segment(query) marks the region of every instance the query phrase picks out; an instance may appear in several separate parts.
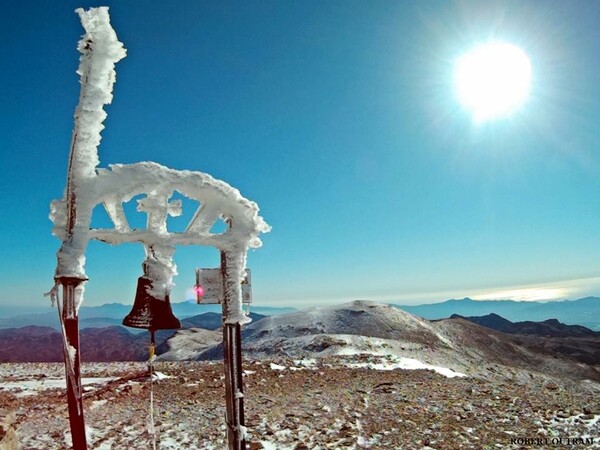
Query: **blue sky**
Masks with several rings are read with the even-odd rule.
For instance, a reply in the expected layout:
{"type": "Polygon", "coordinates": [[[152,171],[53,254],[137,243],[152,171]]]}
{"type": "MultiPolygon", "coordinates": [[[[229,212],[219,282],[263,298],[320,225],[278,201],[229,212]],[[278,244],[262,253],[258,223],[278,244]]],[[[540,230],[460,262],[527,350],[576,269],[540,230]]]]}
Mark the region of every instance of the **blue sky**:
{"type": "MultiPolygon", "coordinates": [[[[262,215],[274,229],[264,237],[264,247],[249,254],[255,301],[260,304],[305,305],[364,298],[419,303],[466,296],[483,297],[524,287],[555,290],[548,298],[573,298],[600,292],[600,165],[598,124],[600,117],[600,5],[596,2],[492,2],[293,1],[213,2],[103,1],[110,8],[111,20],[129,55],[117,65],[117,80],[99,151],[102,165],[150,160],[178,169],[200,170],[228,182],[260,205],[262,215]],[[534,70],[529,101],[509,118],[476,126],[456,100],[452,77],[454,60],[471,47],[492,38],[520,45],[529,56],[534,70]]],[[[2,305],[45,305],[41,294],[51,288],[59,241],[51,235],[49,201],[62,196],[75,106],[79,91],[77,42],[83,32],[74,8],[101,5],[83,2],[7,2],[0,18],[0,118],[2,217],[0,224],[2,305]]],[[[108,246],[93,242],[88,249],[86,305],[132,301],[143,255],[141,245],[108,246]]],[[[217,267],[218,255],[213,249],[177,248],[179,274],[171,300],[181,301],[194,279],[193,267],[217,267]]]]}

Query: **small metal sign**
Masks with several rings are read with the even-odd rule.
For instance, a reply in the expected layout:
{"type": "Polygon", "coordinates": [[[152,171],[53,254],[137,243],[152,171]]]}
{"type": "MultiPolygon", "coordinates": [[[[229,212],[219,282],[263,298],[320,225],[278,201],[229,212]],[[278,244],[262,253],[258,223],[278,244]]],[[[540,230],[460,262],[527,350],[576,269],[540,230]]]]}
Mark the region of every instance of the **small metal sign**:
{"type": "MultiPolygon", "coordinates": [[[[195,290],[198,304],[221,304],[224,297],[223,286],[223,282],[221,269],[215,268],[211,269],[203,268],[196,268],[196,283],[195,290]]],[[[252,303],[251,284],[251,272],[249,268],[244,271],[246,275],[241,284],[242,290],[242,303],[247,304],[252,303]]]]}

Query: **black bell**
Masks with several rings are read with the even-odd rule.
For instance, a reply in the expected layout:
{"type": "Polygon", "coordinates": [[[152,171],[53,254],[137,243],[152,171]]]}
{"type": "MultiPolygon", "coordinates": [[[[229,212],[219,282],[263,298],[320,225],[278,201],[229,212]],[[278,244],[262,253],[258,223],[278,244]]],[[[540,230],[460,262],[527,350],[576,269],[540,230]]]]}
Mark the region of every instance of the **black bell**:
{"type": "Polygon", "coordinates": [[[148,293],[147,289],[151,287],[153,281],[143,276],[138,279],[136,295],[133,307],[131,311],[123,320],[123,325],[130,327],[147,329],[151,331],[163,329],[177,329],[181,328],[181,322],[173,315],[168,294],[164,300],[159,300],[148,293]]]}

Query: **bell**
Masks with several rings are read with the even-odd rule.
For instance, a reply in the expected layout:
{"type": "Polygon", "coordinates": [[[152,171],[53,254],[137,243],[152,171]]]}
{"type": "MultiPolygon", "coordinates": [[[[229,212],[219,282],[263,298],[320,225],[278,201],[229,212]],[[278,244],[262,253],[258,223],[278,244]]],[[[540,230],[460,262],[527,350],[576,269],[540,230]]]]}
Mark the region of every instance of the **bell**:
{"type": "Polygon", "coordinates": [[[181,328],[181,322],[173,315],[168,294],[164,300],[159,300],[148,293],[147,289],[151,287],[152,281],[148,278],[141,276],[138,280],[136,295],[133,307],[131,311],[124,319],[122,324],[129,327],[140,328],[147,329],[151,331],[163,329],[177,329],[181,328]]]}

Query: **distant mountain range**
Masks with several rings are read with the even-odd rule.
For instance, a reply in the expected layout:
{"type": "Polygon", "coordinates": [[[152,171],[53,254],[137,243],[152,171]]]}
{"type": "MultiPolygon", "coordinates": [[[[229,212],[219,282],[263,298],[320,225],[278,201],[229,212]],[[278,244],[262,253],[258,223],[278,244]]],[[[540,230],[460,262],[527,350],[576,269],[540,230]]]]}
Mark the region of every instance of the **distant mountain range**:
{"type": "Polygon", "coordinates": [[[587,297],[576,300],[567,301],[533,302],[503,300],[483,301],[466,298],[458,300],[454,299],[439,303],[420,305],[393,305],[403,310],[430,320],[450,318],[454,313],[465,317],[476,316],[482,316],[494,313],[513,322],[528,321],[542,321],[550,319],[556,319],[565,324],[584,326],[595,331],[600,331],[600,297],[587,297]]]}
{"type": "MultiPolygon", "coordinates": [[[[455,314],[465,317],[483,316],[494,313],[513,322],[528,321],[544,321],[550,319],[556,319],[562,323],[572,325],[580,325],[595,331],[600,331],[600,297],[587,297],[576,300],[568,301],[531,302],[504,300],[490,300],[484,301],[467,298],[458,300],[454,299],[438,303],[419,305],[392,305],[405,311],[430,320],[448,318],[455,314]]],[[[80,310],[80,328],[120,326],[123,318],[131,311],[131,305],[111,303],[98,306],[83,306],[80,310]]],[[[48,312],[35,314],[4,315],[0,319],[0,329],[22,327],[32,325],[50,327],[59,330],[59,324],[56,309],[48,308],[48,312]]],[[[173,312],[180,320],[210,312],[220,314],[221,305],[199,305],[190,301],[171,304],[173,312]]],[[[268,316],[297,311],[296,307],[288,307],[251,306],[251,311],[268,316]]]]}
{"type": "MultiPolygon", "coordinates": [[[[149,334],[144,330],[132,329],[119,326],[110,326],[98,328],[85,328],[80,331],[81,354],[83,362],[130,361],[142,361],[148,359],[149,334]]],[[[0,362],[58,362],[63,361],[62,340],[60,332],[51,327],[37,326],[24,326],[26,327],[0,329],[0,362]]],[[[219,338],[219,334],[216,330],[222,325],[221,314],[210,312],[180,320],[185,331],[201,327],[215,338],[209,343],[213,345],[219,338]]],[[[157,351],[167,351],[170,346],[163,344],[176,333],[176,330],[159,330],[156,334],[157,351]]],[[[252,320],[257,321],[267,316],[254,313],[250,313],[252,320]]]]}
{"type": "MultiPolygon", "coordinates": [[[[98,306],[81,306],[79,314],[79,323],[80,329],[116,326],[121,326],[123,318],[130,312],[132,306],[118,303],[111,303],[98,306]]],[[[49,327],[60,330],[58,315],[56,308],[48,308],[48,312],[36,314],[22,314],[0,318],[0,329],[25,327],[30,326],[49,327]]],[[[199,305],[194,302],[180,302],[171,304],[174,315],[181,320],[206,313],[221,315],[221,305],[199,305]]],[[[263,316],[295,311],[295,308],[283,307],[251,306],[250,310],[263,316]]],[[[134,333],[139,331],[129,329],[134,333]]]]}
{"type": "Polygon", "coordinates": [[[587,364],[600,366],[600,333],[578,325],[566,325],[553,318],[540,322],[526,321],[513,323],[496,314],[490,314],[485,316],[475,317],[464,317],[454,314],[451,319],[461,319],[514,336],[513,340],[518,344],[532,349],[538,352],[554,355],[561,355],[587,364]]]}
{"type": "Polygon", "coordinates": [[[514,334],[534,335],[538,336],[551,337],[600,337],[600,333],[579,325],[567,325],[563,324],[556,319],[550,319],[540,322],[528,321],[516,322],[512,322],[504,318],[497,314],[493,313],[485,316],[469,317],[464,317],[454,313],[450,318],[461,318],[488,328],[494,329],[505,333],[514,334]]]}
{"type": "MultiPolygon", "coordinates": [[[[80,331],[80,340],[82,361],[141,361],[148,358],[149,337],[146,333],[133,334],[123,327],[108,327],[106,328],[91,328],[80,331]]],[[[61,333],[50,327],[29,326],[21,328],[0,330],[0,362],[63,362],[63,351],[61,333]]]]}

